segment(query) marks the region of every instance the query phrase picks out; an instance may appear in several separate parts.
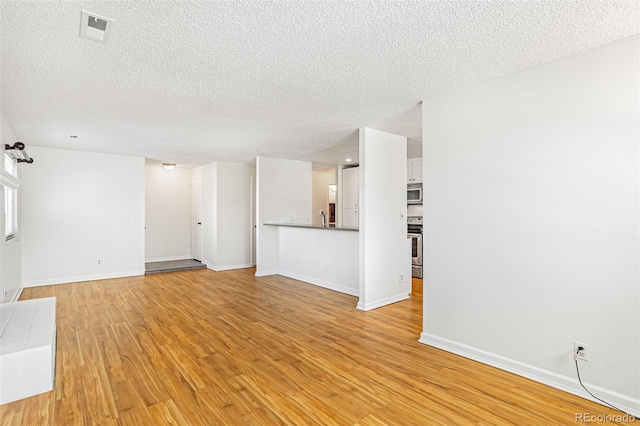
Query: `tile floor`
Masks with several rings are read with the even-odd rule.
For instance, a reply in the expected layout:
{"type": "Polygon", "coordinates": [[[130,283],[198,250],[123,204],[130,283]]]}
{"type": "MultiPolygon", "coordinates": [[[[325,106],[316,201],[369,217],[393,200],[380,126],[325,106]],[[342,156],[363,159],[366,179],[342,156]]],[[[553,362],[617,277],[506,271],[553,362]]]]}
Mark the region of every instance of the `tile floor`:
{"type": "Polygon", "coordinates": [[[145,264],[145,274],[150,274],[177,271],[195,269],[202,269],[207,267],[199,261],[190,259],[185,260],[168,261],[158,262],[149,262],[145,264]]]}

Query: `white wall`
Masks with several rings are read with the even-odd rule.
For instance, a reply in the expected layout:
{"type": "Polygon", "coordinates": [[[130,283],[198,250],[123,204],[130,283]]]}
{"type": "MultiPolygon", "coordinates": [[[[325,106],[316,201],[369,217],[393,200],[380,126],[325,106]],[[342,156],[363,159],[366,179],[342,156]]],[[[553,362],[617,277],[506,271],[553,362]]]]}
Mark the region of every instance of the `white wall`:
{"type": "MultiPolygon", "coordinates": [[[[22,285],[21,262],[21,236],[22,222],[19,216],[18,220],[18,237],[7,243],[0,241],[0,294],[6,294],[4,301],[7,302],[16,300],[22,285]]],[[[0,114],[0,140],[2,148],[6,144],[12,145],[19,140],[3,114],[0,114]]],[[[0,190],[0,222],[1,236],[5,235],[4,225],[5,221],[4,206],[4,189],[0,190]]],[[[21,211],[21,202],[23,190],[19,187],[18,194],[19,215],[21,211]]],[[[18,177],[20,177],[22,168],[31,166],[28,164],[18,164],[18,177]]],[[[0,168],[4,169],[4,154],[0,158],[0,168]]],[[[29,154],[32,151],[29,146],[26,149],[29,154]]]]}
{"type": "Polygon", "coordinates": [[[251,178],[255,173],[254,167],[246,164],[219,162],[218,167],[217,204],[217,221],[218,225],[217,238],[218,251],[216,260],[211,267],[216,270],[231,269],[251,266],[251,178]]]}
{"type": "Polygon", "coordinates": [[[34,163],[22,169],[22,273],[24,286],[41,285],[144,274],[145,167],[143,158],[34,147],[29,147],[29,154],[35,159],[34,163]]]}
{"type": "Polygon", "coordinates": [[[425,277],[424,282],[424,332],[420,340],[582,395],[575,378],[575,364],[568,358],[575,340],[588,344],[590,362],[580,363],[582,379],[601,397],[640,414],[640,382],[639,171],[639,41],[637,36],[460,91],[423,100],[425,277]]]}
{"type": "Polygon", "coordinates": [[[359,232],[330,229],[321,229],[280,226],[278,230],[278,244],[279,266],[278,274],[320,286],[326,288],[355,296],[359,296],[359,232]]]}
{"type": "Polygon", "coordinates": [[[360,132],[359,150],[360,168],[359,180],[360,186],[359,196],[360,214],[359,232],[360,236],[360,298],[357,308],[363,310],[369,310],[407,298],[411,291],[410,264],[407,239],[406,204],[406,151],[407,141],[404,137],[364,127],[360,132]],[[404,282],[399,282],[402,273],[404,282]]]}
{"type": "Polygon", "coordinates": [[[325,211],[327,223],[329,222],[329,184],[336,184],[336,174],[335,169],[323,170],[312,170],[312,198],[311,223],[315,225],[320,225],[321,221],[320,211],[325,211]]]}
{"type": "Polygon", "coordinates": [[[207,264],[208,268],[216,271],[248,267],[251,267],[251,178],[255,173],[255,167],[247,164],[215,162],[208,165],[193,169],[193,176],[202,176],[203,228],[203,263],[207,264]]]}
{"type": "Polygon", "coordinates": [[[145,261],[150,262],[183,259],[191,259],[191,231],[190,227],[191,201],[190,190],[192,169],[176,168],[170,171],[165,170],[161,165],[146,165],[145,170],[145,228],[145,261]]]}
{"type": "Polygon", "coordinates": [[[286,160],[263,157],[257,157],[256,171],[257,175],[257,219],[256,276],[278,274],[278,234],[277,227],[262,225],[266,222],[281,222],[310,223],[312,199],[311,194],[312,185],[311,170],[311,163],[302,161],[286,160]]]}

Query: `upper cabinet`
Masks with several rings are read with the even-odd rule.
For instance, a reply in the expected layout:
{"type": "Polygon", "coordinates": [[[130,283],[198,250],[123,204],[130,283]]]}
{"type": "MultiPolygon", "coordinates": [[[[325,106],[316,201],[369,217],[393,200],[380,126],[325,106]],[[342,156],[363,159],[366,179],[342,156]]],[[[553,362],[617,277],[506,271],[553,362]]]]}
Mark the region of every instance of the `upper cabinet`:
{"type": "Polygon", "coordinates": [[[343,168],[343,179],[342,184],[343,194],[342,203],[343,201],[342,209],[354,209],[358,208],[359,180],[359,167],[343,168]]]}
{"type": "Polygon", "coordinates": [[[407,160],[407,183],[410,184],[419,183],[423,183],[423,163],[422,158],[413,158],[407,160]]]}

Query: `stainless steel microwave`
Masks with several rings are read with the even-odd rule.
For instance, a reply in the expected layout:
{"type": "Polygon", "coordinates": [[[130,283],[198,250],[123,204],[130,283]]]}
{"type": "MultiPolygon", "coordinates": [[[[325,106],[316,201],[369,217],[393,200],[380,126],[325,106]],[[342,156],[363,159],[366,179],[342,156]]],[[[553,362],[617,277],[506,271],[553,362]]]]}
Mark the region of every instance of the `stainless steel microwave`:
{"type": "Polygon", "coordinates": [[[407,187],[407,204],[423,204],[423,191],[422,193],[423,188],[422,184],[409,184],[407,187]]]}

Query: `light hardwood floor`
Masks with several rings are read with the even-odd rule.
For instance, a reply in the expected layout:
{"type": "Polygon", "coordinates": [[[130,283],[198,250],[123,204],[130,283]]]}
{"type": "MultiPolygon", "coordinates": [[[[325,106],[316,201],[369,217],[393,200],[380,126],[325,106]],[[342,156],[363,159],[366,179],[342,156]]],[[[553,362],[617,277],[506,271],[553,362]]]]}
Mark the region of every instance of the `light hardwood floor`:
{"type": "Polygon", "coordinates": [[[255,278],[252,269],[221,272],[200,270],[25,289],[21,299],[57,296],[57,382],[54,391],[0,406],[0,425],[146,424],[223,425],[249,424],[426,425],[575,424],[575,413],[618,413],[602,406],[513,375],[418,343],[422,325],[422,290],[416,279],[412,299],[368,312],[355,310],[357,298],[278,276],[255,278]]]}

